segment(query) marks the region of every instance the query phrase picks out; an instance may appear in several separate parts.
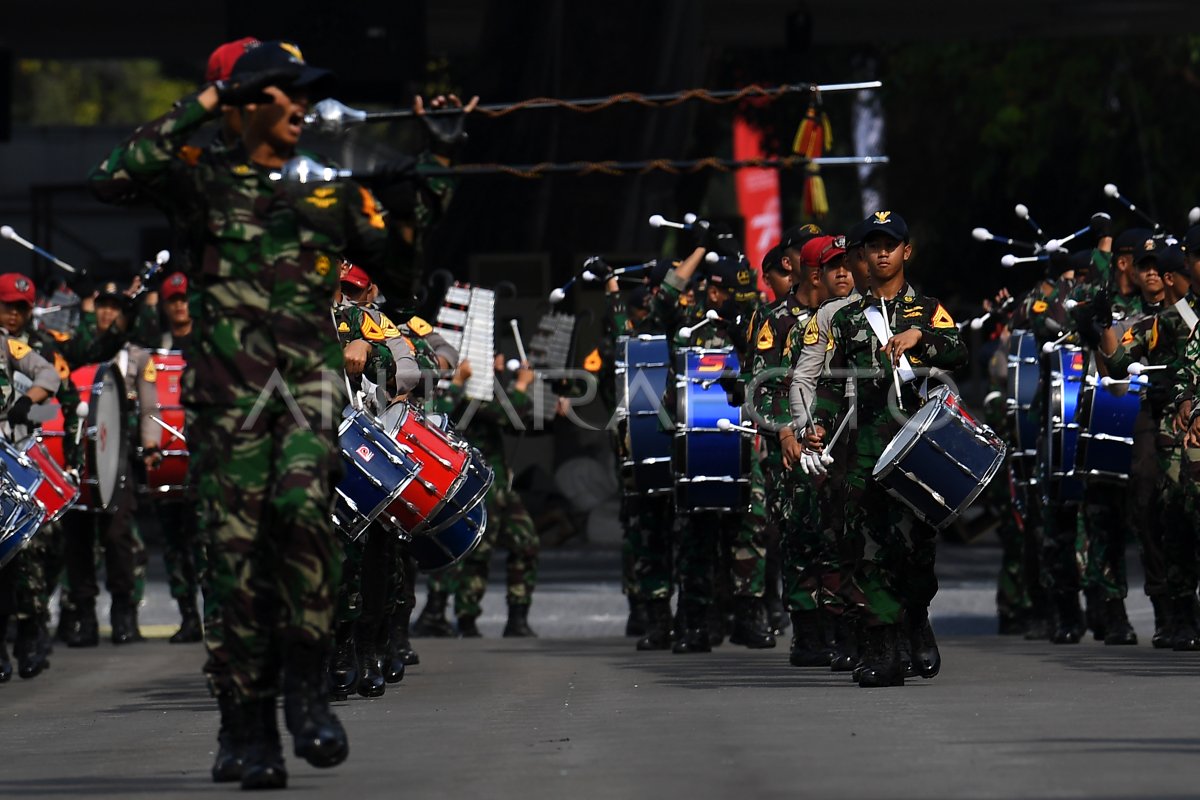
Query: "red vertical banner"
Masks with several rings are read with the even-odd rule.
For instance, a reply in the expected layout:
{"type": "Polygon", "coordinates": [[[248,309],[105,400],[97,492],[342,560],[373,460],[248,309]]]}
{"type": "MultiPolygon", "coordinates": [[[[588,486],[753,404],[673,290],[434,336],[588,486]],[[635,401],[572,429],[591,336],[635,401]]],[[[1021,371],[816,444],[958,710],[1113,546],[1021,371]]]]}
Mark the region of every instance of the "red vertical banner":
{"type": "MultiPolygon", "coordinates": [[[[755,168],[745,168],[736,170],[735,185],[739,210],[745,222],[743,238],[746,256],[752,266],[759,271],[759,289],[767,290],[761,274],[762,260],[768,250],[780,241],[781,235],[781,211],[778,173],[775,169],[755,168]]],[[[739,116],[734,118],[733,155],[734,160],[763,158],[762,137],[760,132],[739,116]]]]}

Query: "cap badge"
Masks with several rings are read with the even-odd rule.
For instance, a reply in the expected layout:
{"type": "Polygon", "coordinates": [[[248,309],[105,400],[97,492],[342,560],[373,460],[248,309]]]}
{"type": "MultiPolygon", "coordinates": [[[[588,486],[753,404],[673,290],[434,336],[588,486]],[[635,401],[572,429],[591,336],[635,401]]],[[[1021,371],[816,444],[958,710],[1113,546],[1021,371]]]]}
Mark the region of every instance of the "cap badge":
{"type": "Polygon", "coordinates": [[[887,224],[889,220],[890,216],[892,212],[888,211],[879,211],[874,214],[876,220],[876,224],[887,224]]]}

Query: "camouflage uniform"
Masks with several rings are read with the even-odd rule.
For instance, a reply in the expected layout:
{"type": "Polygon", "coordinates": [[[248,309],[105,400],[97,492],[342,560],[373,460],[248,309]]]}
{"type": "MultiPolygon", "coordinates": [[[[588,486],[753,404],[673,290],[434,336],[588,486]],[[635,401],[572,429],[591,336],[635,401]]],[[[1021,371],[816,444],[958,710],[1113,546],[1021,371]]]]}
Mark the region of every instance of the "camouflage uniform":
{"type": "Polygon", "coordinates": [[[251,162],[240,144],[226,152],[202,152],[192,164],[178,157],[179,148],[202,126],[217,117],[192,96],[118,146],[90,178],[99,198],[116,203],[138,195],[195,204],[203,216],[205,249],[191,276],[195,345],[185,379],[185,397],[191,411],[190,432],[201,448],[190,464],[205,530],[212,539],[210,587],[222,609],[222,642],[209,642],[218,681],[227,673],[243,702],[276,695],[282,649],[295,648],[297,661],[307,664],[327,646],[340,570],[329,512],[332,493],[342,471],[335,424],[346,399],[340,381],[333,378],[343,361],[328,311],[338,274],[333,257],[344,254],[368,268],[384,269],[400,237],[388,234],[387,219],[372,195],[354,183],[288,185],[268,180],[269,170],[251,162]]]}
{"type": "MultiPolygon", "coordinates": [[[[814,417],[816,423],[831,433],[838,418],[846,411],[846,380],[837,371],[849,369],[856,375],[858,427],[854,451],[847,465],[846,528],[852,537],[861,537],[865,549],[854,580],[864,602],[864,621],[869,625],[896,625],[904,609],[926,609],[938,589],[934,570],[935,546],[934,531],[916,519],[909,509],[891,498],[871,477],[874,465],[900,427],[888,408],[888,397],[893,385],[891,361],[881,355],[881,346],[865,317],[866,309],[879,303],[873,295],[851,303],[834,314],[831,325],[832,356],[829,364],[834,373],[819,380],[814,417]]],[[[914,368],[955,369],[965,364],[967,353],[952,319],[935,299],[918,294],[907,284],[887,306],[890,330],[897,334],[916,327],[923,337],[907,355],[914,368]]],[[[919,405],[915,387],[908,383],[902,387],[905,409],[915,409],[919,405]]]]}
{"type": "MultiPolygon", "coordinates": [[[[801,600],[803,608],[819,606],[830,613],[854,612],[862,603],[854,597],[852,580],[860,548],[846,530],[844,524],[844,476],[853,430],[847,429],[830,454],[834,460],[829,475],[822,481],[814,483],[810,477],[791,473],[796,486],[792,501],[792,518],[819,537],[821,543],[817,550],[820,589],[818,601],[811,606],[801,600]]],[[[862,298],[856,289],[847,296],[831,299],[821,304],[805,325],[792,327],[787,346],[793,357],[793,375],[789,393],[790,411],[797,437],[807,428],[819,380],[826,372],[833,349],[831,337],[833,316],[840,310],[862,298]]],[[[797,581],[796,599],[800,601],[807,592],[808,580],[797,581]]]]}
{"type": "MultiPolygon", "coordinates": [[[[492,549],[502,545],[507,551],[506,598],[509,606],[530,606],[537,579],[539,541],[533,522],[518,492],[511,487],[512,476],[505,453],[503,434],[513,423],[503,405],[498,400],[477,404],[464,398],[462,387],[451,384],[439,401],[442,413],[470,411],[474,406],[473,415],[459,425],[493,470],[494,480],[487,494],[487,524],[480,544],[458,564],[429,576],[428,587],[431,592],[455,592],[455,617],[474,621],[481,614],[481,603],[486,590],[492,549]]],[[[512,387],[505,395],[523,425],[531,423],[532,397],[512,387]]]]}
{"type": "Polygon", "coordinates": [[[753,402],[761,424],[766,423],[762,437],[765,453],[759,470],[764,474],[765,513],[768,524],[777,530],[782,560],[783,594],[788,611],[809,611],[818,607],[820,565],[829,559],[823,551],[820,529],[812,527],[816,521],[816,486],[795,466],[786,472],[783,465],[782,446],[776,431],[793,421],[788,399],[791,372],[800,353],[804,332],[816,310],[802,306],[790,295],[765,308],[751,319],[748,340],[753,349],[752,372],[757,383],[753,402]]]}
{"type": "MultiPolygon", "coordinates": [[[[1133,361],[1168,369],[1147,373],[1149,383],[1142,396],[1142,413],[1135,428],[1135,446],[1129,523],[1139,535],[1143,560],[1147,564],[1145,593],[1152,598],[1194,596],[1196,589],[1196,535],[1194,519],[1185,513],[1182,478],[1182,437],[1173,430],[1181,379],[1191,361],[1187,360],[1186,351],[1191,329],[1175,306],[1167,305],[1155,315],[1136,322],[1124,333],[1116,350],[1108,362],[1117,374],[1124,373],[1133,361]],[[1161,563],[1152,568],[1157,552],[1161,563]],[[1144,446],[1153,441],[1153,451],[1144,446]]],[[[1197,297],[1190,293],[1181,301],[1195,312],[1198,307],[1197,297]]]]}

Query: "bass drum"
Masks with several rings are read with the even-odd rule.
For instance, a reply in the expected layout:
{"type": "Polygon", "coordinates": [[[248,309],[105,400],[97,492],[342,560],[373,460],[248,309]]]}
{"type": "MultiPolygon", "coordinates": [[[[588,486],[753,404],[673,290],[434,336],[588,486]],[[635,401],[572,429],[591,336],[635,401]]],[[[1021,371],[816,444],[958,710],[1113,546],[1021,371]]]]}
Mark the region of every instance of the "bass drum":
{"type": "Polygon", "coordinates": [[[105,363],[79,367],[70,375],[82,398],[87,398],[84,431],[84,472],[81,482],[82,493],[79,505],[81,509],[97,512],[115,511],[114,498],[127,479],[126,393],[123,380],[114,364],[105,363]]]}

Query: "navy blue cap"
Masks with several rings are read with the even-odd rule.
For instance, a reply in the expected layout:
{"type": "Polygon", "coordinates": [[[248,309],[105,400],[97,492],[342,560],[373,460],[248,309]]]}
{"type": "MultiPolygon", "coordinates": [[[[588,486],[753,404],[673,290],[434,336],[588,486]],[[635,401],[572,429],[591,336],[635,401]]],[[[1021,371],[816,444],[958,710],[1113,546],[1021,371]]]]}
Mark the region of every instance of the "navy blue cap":
{"type": "Polygon", "coordinates": [[[1194,256],[1200,256],[1200,224],[1189,227],[1182,240],[1181,244],[1181,248],[1183,252],[1192,254],[1194,256]]]}
{"type": "Polygon", "coordinates": [[[1146,248],[1146,242],[1154,237],[1154,232],[1147,228],[1139,228],[1124,229],[1113,241],[1113,252],[1117,254],[1143,252],[1146,248]]]}
{"type": "Polygon", "coordinates": [[[782,258],[784,249],[782,245],[777,245],[766,252],[763,258],[761,266],[762,272],[765,274],[772,271],[777,271],[783,273],[787,272],[783,265],[782,258]]]}
{"type": "Polygon", "coordinates": [[[801,249],[803,245],[813,238],[822,235],[823,231],[818,225],[808,223],[803,225],[795,226],[785,231],[778,246],[781,251],[788,249],[801,249]]]}
{"type": "Polygon", "coordinates": [[[905,220],[898,213],[886,211],[877,211],[872,215],[867,217],[863,222],[864,229],[861,236],[864,242],[871,235],[877,233],[883,233],[903,242],[909,242],[909,229],[905,220]]]}
{"type": "Polygon", "coordinates": [[[646,310],[650,310],[652,294],[649,286],[643,285],[635,287],[629,294],[627,304],[630,309],[634,308],[646,310]]]}
{"type": "Polygon", "coordinates": [[[851,227],[846,236],[845,248],[850,249],[862,245],[866,235],[871,226],[870,224],[872,220],[862,220],[851,227]]]}
{"type": "Polygon", "coordinates": [[[331,71],[310,66],[305,61],[299,47],[292,42],[282,41],[266,41],[255,47],[248,50],[235,62],[230,77],[231,82],[241,77],[270,70],[281,69],[293,74],[286,85],[297,87],[311,87],[320,83],[323,88],[327,88],[333,76],[331,71]]]}
{"type": "Polygon", "coordinates": [[[1135,245],[1133,251],[1135,265],[1139,264],[1150,259],[1157,259],[1162,251],[1166,248],[1165,242],[1160,239],[1152,237],[1148,237],[1139,244],[1135,245]]]}
{"type": "Polygon", "coordinates": [[[1157,258],[1158,270],[1160,274],[1165,274],[1169,272],[1179,273],[1188,276],[1189,272],[1185,264],[1185,260],[1183,256],[1183,251],[1180,245],[1176,244],[1162,248],[1158,253],[1157,258]]]}

